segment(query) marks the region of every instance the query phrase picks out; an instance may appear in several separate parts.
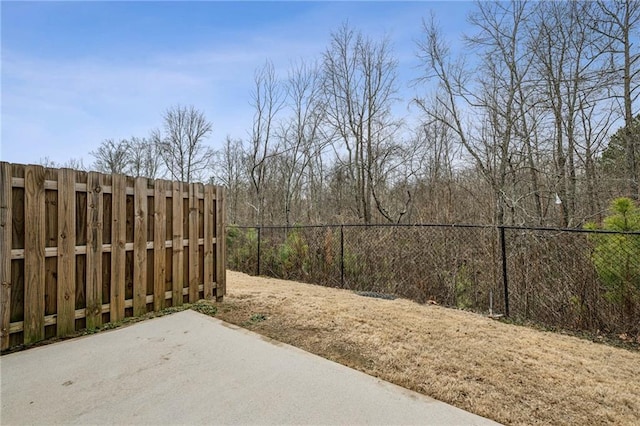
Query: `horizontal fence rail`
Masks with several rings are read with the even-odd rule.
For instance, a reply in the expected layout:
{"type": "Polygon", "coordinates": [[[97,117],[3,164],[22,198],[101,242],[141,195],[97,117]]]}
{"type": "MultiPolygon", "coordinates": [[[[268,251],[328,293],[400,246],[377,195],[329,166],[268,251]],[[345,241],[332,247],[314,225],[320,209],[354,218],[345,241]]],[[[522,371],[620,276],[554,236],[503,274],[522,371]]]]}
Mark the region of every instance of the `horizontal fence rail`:
{"type": "Polygon", "coordinates": [[[0,201],[0,279],[3,288],[0,296],[1,350],[21,344],[28,344],[56,336],[65,336],[85,328],[95,328],[107,323],[204,298],[223,298],[225,286],[224,192],[222,187],[86,172],[1,162],[0,201]]]}
{"type": "Polygon", "coordinates": [[[227,226],[229,268],[244,272],[354,290],[398,295],[421,303],[428,302],[510,317],[522,321],[531,321],[547,326],[586,331],[616,333],[640,333],[640,232],[621,232],[602,230],[459,224],[369,225],[270,226],[227,226]]]}

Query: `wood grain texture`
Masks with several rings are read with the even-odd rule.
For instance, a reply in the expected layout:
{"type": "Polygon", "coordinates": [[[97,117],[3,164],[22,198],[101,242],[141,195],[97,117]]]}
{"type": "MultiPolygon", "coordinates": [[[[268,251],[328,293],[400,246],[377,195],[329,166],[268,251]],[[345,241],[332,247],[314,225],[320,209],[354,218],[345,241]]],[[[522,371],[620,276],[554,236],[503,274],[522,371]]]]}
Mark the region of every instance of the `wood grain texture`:
{"type": "Polygon", "coordinates": [[[225,294],[226,296],[226,251],[225,218],[224,187],[218,186],[216,189],[216,251],[216,301],[222,301],[225,294]]]}
{"type": "MultiPolygon", "coordinates": [[[[77,191],[80,184],[86,189],[88,173],[84,171],[75,171],[75,183],[74,187],[75,197],[75,226],[76,236],[75,247],[86,247],[87,243],[88,203],[88,199],[86,190],[77,191]]],[[[75,310],[87,309],[87,277],[88,271],[86,261],[86,254],[81,254],[75,253],[75,310]]],[[[74,329],[77,330],[86,328],[86,318],[76,319],[74,329]]]]}
{"type": "Polygon", "coordinates": [[[134,213],[135,217],[134,228],[133,273],[133,316],[140,316],[146,314],[147,267],[147,238],[148,234],[147,229],[148,205],[147,192],[148,183],[146,178],[139,177],[135,179],[134,194],[134,213]]]}
{"type": "MultiPolygon", "coordinates": [[[[46,243],[45,254],[45,316],[52,314],[57,314],[58,310],[58,249],[59,237],[58,232],[59,222],[58,218],[59,194],[57,187],[59,176],[59,170],[50,168],[45,168],[45,239],[46,243]],[[47,181],[52,181],[56,183],[56,190],[51,190],[46,183],[47,181]],[[55,250],[55,256],[51,257],[48,256],[51,250],[55,250]]],[[[52,337],[57,336],[57,326],[49,327],[45,324],[45,339],[52,337]]]]}
{"type": "Polygon", "coordinates": [[[189,186],[189,201],[188,232],[189,244],[188,248],[189,252],[189,264],[188,268],[189,290],[189,302],[194,303],[199,299],[198,295],[199,275],[199,267],[198,263],[199,259],[198,252],[198,213],[197,184],[192,182],[189,186]]]}
{"type": "Polygon", "coordinates": [[[43,166],[26,166],[25,175],[25,261],[24,273],[25,277],[24,324],[24,343],[29,344],[44,339],[45,293],[45,221],[45,190],[44,186],[45,172],[43,166]]]}
{"type": "Polygon", "coordinates": [[[12,232],[12,168],[11,164],[2,161],[0,164],[0,350],[4,350],[9,347],[11,310],[11,277],[12,273],[11,268],[12,232]]]}
{"type": "Polygon", "coordinates": [[[156,180],[154,188],[154,282],[154,310],[162,310],[165,306],[165,297],[164,297],[166,281],[166,266],[165,243],[167,238],[166,215],[166,196],[165,181],[161,180],[156,180]]]}
{"type": "Polygon", "coordinates": [[[172,288],[173,298],[172,300],[173,306],[178,306],[183,304],[183,298],[182,294],[183,282],[184,255],[183,244],[183,208],[182,183],[178,182],[173,182],[172,201],[172,211],[173,215],[172,219],[172,234],[173,238],[172,253],[172,288]]]}
{"type": "Polygon", "coordinates": [[[203,270],[204,272],[203,282],[204,288],[204,299],[212,299],[214,295],[213,293],[214,277],[214,254],[213,235],[215,234],[214,223],[214,188],[210,185],[206,185],[204,188],[204,214],[203,218],[204,222],[204,244],[203,248],[204,252],[203,260],[204,266],[203,270]]]}
{"type": "Polygon", "coordinates": [[[59,169],[58,174],[58,197],[57,210],[58,226],[57,245],[58,249],[57,264],[57,336],[63,336],[73,333],[75,329],[75,305],[76,283],[75,243],[76,239],[75,171],[68,169],[59,169]]]}
{"type": "Polygon", "coordinates": [[[87,238],[86,261],[87,274],[86,295],[86,319],[87,317],[86,325],[88,329],[96,328],[102,325],[102,304],[103,250],[103,210],[104,198],[102,190],[102,175],[95,172],[89,172],[87,180],[87,238]]]}
{"type": "Polygon", "coordinates": [[[126,253],[125,249],[126,237],[126,184],[125,177],[121,175],[114,175],[112,179],[112,221],[111,226],[112,230],[111,267],[111,275],[110,322],[118,321],[124,318],[125,310],[124,302],[125,300],[125,273],[126,253]]]}
{"type": "MultiPolygon", "coordinates": [[[[11,268],[11,283],[10,322],[24,321],[24,282],[25,278],[24,269],[24,257],[20,260],[12,261],[11,268]]],[[[25,238],[24,225],[25,192],[24,187],[20,188],[12,187],[11,214],[12,249],[24,249],[25,238]]],[[[25,165],[20,165],[12,164],[11,169],[11,173],[14,177],[18,176],[24,179],[25,173],[25,165]]],[[[14,333],[10,335],[9,347],[24,343],[24,333],[18,335],[14,333]]]]}

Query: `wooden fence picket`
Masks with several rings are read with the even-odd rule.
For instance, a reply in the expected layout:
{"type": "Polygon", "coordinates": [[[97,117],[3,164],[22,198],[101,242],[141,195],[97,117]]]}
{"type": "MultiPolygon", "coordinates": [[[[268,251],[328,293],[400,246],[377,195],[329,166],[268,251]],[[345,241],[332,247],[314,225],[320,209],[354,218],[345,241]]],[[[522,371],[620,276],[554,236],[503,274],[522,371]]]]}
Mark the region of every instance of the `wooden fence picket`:
{"type": "Polygon", "coordinates": [[[24,344],[30,344],[44,339],[45,295],[45,188],[45,169],[41,166],[26,166],[24,182],[25,192],[25,219],[24,276],[25,303],[24,308],[24,344]]]}
{"type": "Polygon", "coordinates": [[[213,244],[213,235],[215,235],[216,229],[214,229],[214,196],[213,187],[207,185],[204,188],[204,232],[203,261],[204,263],[203,268],[204,299],[210,299],[214,297],[213,289],[214,279],[213,273],[215,268],[213,261],[214,259],[213,244]]]}
{"type": "Polygon", "coordinates": [[[104,199],[102,187],[102,175],[95,172],[89,172],[87,180],[87,242],[86,265],[87,274],[86,287],[86,308],[87,328],[90,329],[96,328],[102,325],[102,289],[103,267],[103,231],[104,199]]]}
{"type": "Polygon", "coordinates": [[[112,182],[112,222],[111,229],[112,233],[111,242],[111,287],[110,322],[118,321],[124,318],[125,314],[125,279],[126,257],[125,245],[126,243],[126,183],[125,176],[121,175],[114,175],[112,182]]]}
{"type": "Polygon", "coordinates": [[[11,262],[12,240],[12,179],[11,164],[7,163],[0,163],[0,334],[0,349],[5,350],[9,348],[10,325],[11,311],[11,262]]]}
{"type": "Polygon", "coordinates": [[[216,269],[216,299],[221,302],[223,297],[226,293],[226,248],[225,225],[224,188],[225,187],[218,186],[216,192],[216,213],[215,218],[216,240],[216,257],[215,261],[216,269]]]}
{"type": "Polygon", "coordinates": [[[146,313],[147,268],[147,212],[148,208],[147,183],[147,179],[139,177],[135,180],[134,195],[134,232],[133,255],[134,260],[133,267],[133,316],[140,316],[146,313]]]}
{"type": "Polygon", "coordinates": [[[58,219],[57,264],[57,336],[64,336],[72,333],[75,329],[76,268],[75,253],[76,239],[76,206],[75,171],[68,169],[60,169],[58,173],[58,210],[57,215],[58,219]]]}
{"type": "Polygon", "coordinates": [[[190,304],[194,302],[198,299],[199,288],[198,290],[198,232],[197,221],[198,217],[197,206],[197,199],[195,195],[196,184],[192,183],[189,186],[189,194],[188,235],[188,251],[189,255],[188,274],[189,300],[190,304]]]}
{"type": "Polygon", "coordinates": [[[154,259],[154,310],[160,310],[165,307],[166,265],[166,249],[165,245],[167,237],[166,220],[166,202],[167,202],[165,181],[159,180],[155,182],[154,191],[154,249],[153,253],[154,259]]]}

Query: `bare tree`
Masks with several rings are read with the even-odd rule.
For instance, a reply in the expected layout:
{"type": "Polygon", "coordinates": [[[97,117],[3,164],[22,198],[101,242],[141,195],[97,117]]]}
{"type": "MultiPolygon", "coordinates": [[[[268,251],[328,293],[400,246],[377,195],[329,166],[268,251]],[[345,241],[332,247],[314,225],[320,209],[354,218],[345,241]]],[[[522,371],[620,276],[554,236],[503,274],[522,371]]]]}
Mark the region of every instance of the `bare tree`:
{"type": "Polygon", "coordinates": [[[87,169],[85,166],[82,158],[71,158],[61,164],[60,167],[63,168],[69,168],[71,169],[84,171],[87,169]]]}
{"type": "Polygon", "coordinates": [[[46,168],[56,168],[58,167],[58,163],[57,163],[48,156],[44,156],[46,157],[41,157],[38,161],[37,165],[38,164],[46,168]]]}
{"type": "Polygon", "coordinates": [[[203,143],[212,129],[212,125],[206,118],[202,112],[193,106],[183,106],[177,105],[167,110],[164,114],[163,121],[164,121],[163,132],[157,130],[152,133],[152,140],[157,144],[161,156],[168,171],[172,178],[184,182],[191,182],[205,178],[202,174],[209,169],[215,152],[203,143]]]}
{"type": "Polygon", "coordinates": [[[68,168],[76,170],[82,170],[82,171],[86,170],[84,163],[82,158],[71,158],[61,163],[54,162],[50,157],[46,156],[39,159],[38,164],[39,164],[47,168],[68,168]]]}
{"type": "Polygon", "coordinates": [[[93,168],[100,172],[110,174],[121,174],[125,173],[129,160],[129,144],[127,140],[121,140],[117,142],[113,139],[105,139],[100,145],[97,150],[89,152],[94,158],[93,168]]]}
{"type": "MultiPolygon", "coordinates": [[[[594,25],[583,16],[594,16],[594,3],[584,2],[549,3],[538,4],[536,16],[529,27],[536,42],[532,49],[536,59],[534,70],[541,83],[537,89],[541,110],[549,116],[552,128],[554,175],[552,187],[557,194],[562,216],[561,225],[568,226],[582,221],[578,196],[579,182],[582,177],[582,170],[586,170],[587,186],[590,192],[594,190],[593,158],[610,126],[609,114],[605,113],[604,117],[598,117],[607,108],[604,104],[612,86],[611,78],[606,73],[606,61],[598,47],[601,43],[601,35],[591,30],[594,25]]],[[[588,208],[589,214],[593,214],[593,208],[588,208]]]]}
{"type": "Polygon", "coordinates": [[[532,69],[533,57],[526,48],[529,36],[525,23],[530,19],[531,10],[525,1],[512,1],[508,3],[488,2],[478,4],[475,13],[469,17],[477,33],[468,39],[470,46],[482,52],[482,65],[477,77],[479,96],[465,95],[487,117],[481,137],[485,157],[492,172],[491,182],[496,194],[498,223],[504,223],[508,218],[512,224],[525,222],[522,205],[529,195],[533,195],[537,212],[541,214],[540,197],[536,173],[536,164],[528,153],[531,148],[531,130],[527,111],[534,107],[533,84],[526,79],[532,69]],[[526,165],[531,172],[531,183],[526,187],[520,184],[526,165]]]}
{"type": "MultiPolygon", "coordinates": [[[[305,176],[309,178],[313,173],[314,158],[320,155],[326,145],[326,140],[323,136],[321,126],[324,114],[324,107],[321,97],[321,75],[320,70],[316,64],[309,64],[302,61],[293,65],[286,82],[287,92],[287,106],[290,113],[290,118],[284,122],[282,133],[282,154],[280,171],[282,175],[284,194],[284,219],[287,226],[291,223],[293,203],[301,198],[305,176]]],[[[307,203],[313,203],[308,195],[307,203]]]]}
{"type": "Polygon", "coordinates": [[[245,158],[242,140],[232,138],[228,135],[221,150],[217,151],[213,171],[213,178],[216,183],[223,185],[227,188],[226,196],[227,204],[227,216],[230,223],[238,223],[239,218],[244,217],[241,215],[240,202],[245,187],[249,183],[245,178],[245,158]]]}
{"type": "MultiPolygon", "coordinates": [[[[486,150],[487,146],[474,132],[473,127],[469,126],[465,118],[464,111],[472,111],[474,103],[466,98],[471,82],[471,77],[462,60],[455,60],[451,58],[449,47],[444,41],[440,30],[436,24],[435,16],[431,16],[430,21],[423,21],[424,37],[418,41],[418,57],[424,66],[425,76],[418,81],[426,84],[435,81],[436,89],[433,102],[429,103],[417,97],[416,102],[422,109],[426,117],[426,121],[439,123],[447,127],[455,138],[457,142],[471,159],[475,167],[483,178],[491,187],[496,203],[502,206],[499,210],[503,211],[504,202],[502,200],[501,189],[495,182],[492,163],[488,155],[499,152],[495,149],[486,150]]],[[[495,217],[499,223],[504,220],[503,214],[497,213],[495,217]]]]}
{"type": "Polygon", "coordinates": [[[283,107],[285,99],[285,90],[277,77],[272,62],[266,62],[262,67],[256,70],[254,77],[254,88],[251,94],[251,104],[254,109],[254,116],[250,142],[246,154],[248,170],[253,190],[253,203],[254,217],[259,224],[263,224],[265,219],[265,185],[267,180],[268,166],[269,159],[279,154],[274,144],[274,138],[276,125],[275,120],[278,113],[283,107]]]}
{"type": "Polygon", "coordinates": [[[634,118],[638,111],[634,109],[634,103],[640,94],[640,51],[637,45],[637,39],[640,28],[640,3],[636,0],[624,0],[610,1],[598,0],[597,7],[590,16],[590,30],[603,36],[604,42],[601,46],[602,52],[610,57],[609,70],[617,83],[618,89],[613,96],[622,104],[622,109],[627,134],[624,140],[626,164],[629,180],[629,195],[633,198],[640,199],[640,172],[637,168],[640,144],[634,136],[632,131],[634,118]]]}
{"type": "Polygon", "coordinates": [[[128,140],[128,157],[127,174],[137,177],[141,176],[154,179],[160,176],[160,169],[162,162],[162,158],[159,151],[160,146],[151,140],[153,139],[133,137],[128,140]]]}
{"type": "MultiPolygon", "coordinates": [[[[419,205],[411,212],[408,219],[417,218],[421,221],[431,221],[447,223],[455,222],[454,191],[453,187],[454,177],[454,157],[459,150],[454,140],[453,133],[448,126],[440,121],[425,117],[414,130],[414,134],[405,148],[407,154],[404,160],[406,169],[405,176],[415,195],[414,206],[419,205]]],[[[436,116],[440,107],[434,96],[429,99],[421,99],[417,102],[422,110],[434,110],[436,116]]]]}
{"type": "Polygon", "coordinates": [[[522,214],[524,202],[529,196],[533,197],[538,219],[542,212],[537,167],[533,153],[533,131],[528,112],[535,106],[535,99],[532,95],[534,84],[526,79],[532,67],[532,54],[525,48],[530,37],[524,25],[530,17],[530,10],[525,2],[513,1],[508,3],[480,2],[469,18],[475,32],[473,36],[467,37],[468,45],[480,59],[474,76],[463,59],[452,60],[433,17],[430,22],[424,22],[425,37],[418,44],[420,58],[426,71],[423,81],[435,81],[438,85],[434,105],[417,102],[429,118],[447,126],[490,188],[495,210],[493,221],[497,224],[523,222],[527,220],[522,214]],[[522,186],[522,171],[529,168],[531,178],[527,189],[522,186]]]}
{"type": "Polygon", "coordinates": [[[371,223],[374,205],[383,217],[390,221],[397,220],[384,206],[377,190],[378,186],[383,184],[385,177],[383,160],[388,159],[391,152],[395,149],[394,138],[399,122],[393,118],[390,111],[397,93],[397,60],[393,57],[388,38],[376,42],[355,31],[344,23],[338,30],[331,35],[331,43],[323,55],[323,67],[325,76],[324,93],[326,97],[326,115],[327,123],[337,137],[334,147],[339,165],[352,188],[354,200],[354,211],[359,219],[365,223],[371,223]]]}

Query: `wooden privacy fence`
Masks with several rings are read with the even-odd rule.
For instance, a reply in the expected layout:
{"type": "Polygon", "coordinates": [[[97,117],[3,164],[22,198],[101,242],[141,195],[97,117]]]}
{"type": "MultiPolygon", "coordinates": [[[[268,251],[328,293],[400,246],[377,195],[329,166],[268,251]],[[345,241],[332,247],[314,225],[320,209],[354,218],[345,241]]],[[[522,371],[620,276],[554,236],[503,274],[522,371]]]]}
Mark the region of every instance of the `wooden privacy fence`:
{"type": "Polygon", "coordinates": [[[31,343],[55,336],[64,336],[84,328],[94,328],[103,324],[204,298],[221,300],[225,293],[224,191],[222,187],[123,176],[0,162],[0,301],[1,349],[31,343]]]}

